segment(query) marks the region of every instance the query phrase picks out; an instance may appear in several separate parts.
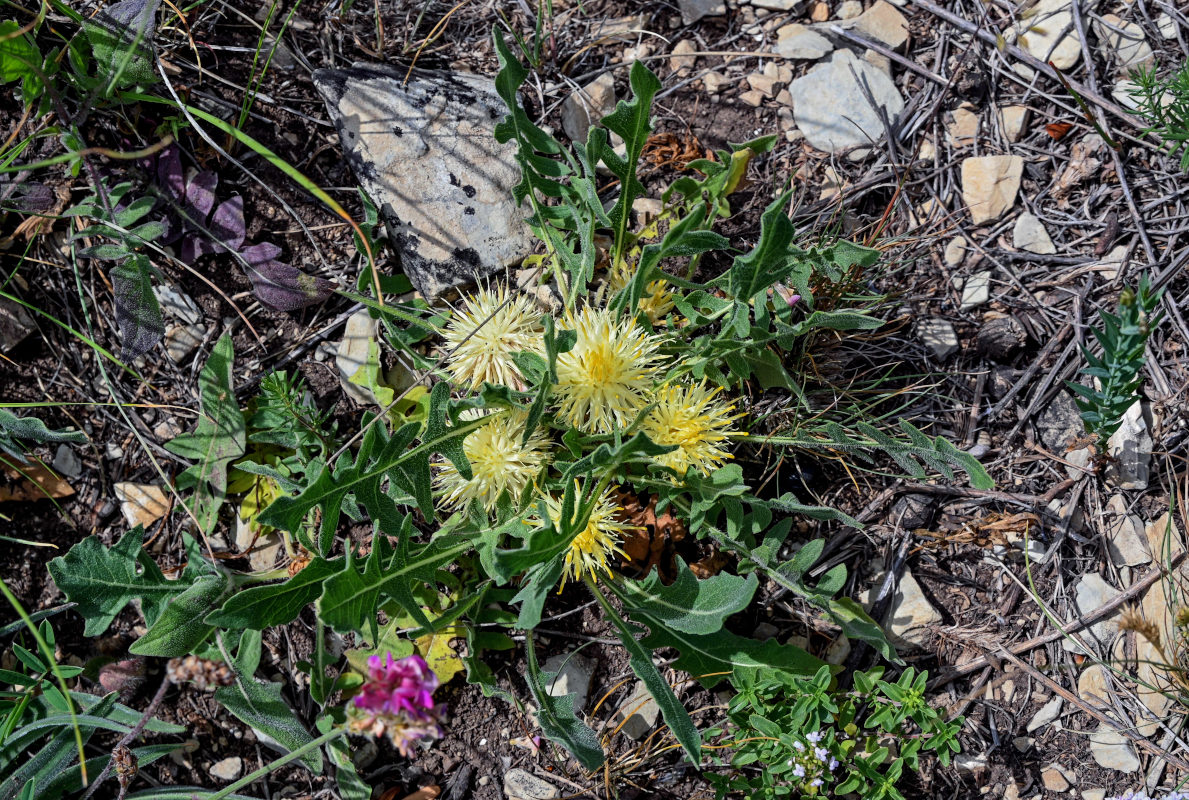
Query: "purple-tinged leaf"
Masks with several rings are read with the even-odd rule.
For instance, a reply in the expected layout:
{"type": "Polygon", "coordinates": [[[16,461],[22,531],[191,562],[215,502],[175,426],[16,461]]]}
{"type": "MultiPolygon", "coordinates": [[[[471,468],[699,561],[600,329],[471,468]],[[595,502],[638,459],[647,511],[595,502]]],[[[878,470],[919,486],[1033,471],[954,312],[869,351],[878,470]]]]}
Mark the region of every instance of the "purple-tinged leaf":
{"type": "Polygon", "coordinates": [[[180,202],[184,201],[186,196],[186,184],[178,148],[174,146],[169,146],[157,157],[157,181],[173,200],[180,202]]]}
{"type": "Polygon", "coordinates": [[[185,192],[186,204],[196,211],[198,215],[193,221],[199,224],[204,224],[214,208],[216,198],[214,192],[218,182],[218,177],[216,173],[207,171],[199,171],[191,169],[188,173],[185,192]]]}
{"type": "Polygon", "coordinates": [[[260,243],[242,249],[241,255],[249,265],[247,272],[252,283],[254,294],[266,305],[279,311],[292,311],[325,301],[334,292],[334,284],[322,278],[311,276],[292,266],[275,260],[282,250],[271,243],[260,243]]]}
{"type": "Polygon", "coordinates": [[[243,244],[246,230],[243,212],[243,200],[241,196],[236,195],[218,206],[211,217],[209,227],[216,240],[216,252],[222,251],[220,245],[233,250],[239,250],[243,244]]]}

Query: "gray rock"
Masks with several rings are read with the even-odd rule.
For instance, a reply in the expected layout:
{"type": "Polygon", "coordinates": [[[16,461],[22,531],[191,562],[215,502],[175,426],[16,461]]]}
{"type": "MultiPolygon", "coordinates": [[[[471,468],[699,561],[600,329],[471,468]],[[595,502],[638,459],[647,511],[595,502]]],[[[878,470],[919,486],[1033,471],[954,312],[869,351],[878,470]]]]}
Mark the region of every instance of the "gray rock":
{"type": "Polygon", "coordinates": [[[469,74],[416,70],[405,85],[405,70],[358,63],[349,69],[318,69],[312,76],[340,135],[346,157],[361,185],[379,206],[390,229],[406,275],[423,295],[432,299],[449,289],[508,268],[533,250],[533,239],[524,219],[526,212],[513,201],[511,190],[521,180],[513,143],[499,145],[492,130],[507,112],[491,80],[469,74]]]}
{"type": "Polygon", "coordinates": [[[642,681],[637,681],[630,696],[626,699],[617,711],[612,722],[613,727],[623,722],[622,731],[630,738],[637,741],[644,739],[656,725],[661,710],[642,681]]]}
{"type": "Polygon", "coordinates": [[[1054,696],[1034,714],[1026,726],[1026,732],[1031,733],[1052,723],[1060,716],[1063,704],[1063,698],[1060,696],[1054,696]]]}
{"type": "Polygon", "coordinates": [[[183,324],[170,326],[165,333],[163,344],[167,355],[173,362],[180,364],[184,362],[202,342],[205,335],[205,328],[197,324],[183,324]]]}
{"type": "Polygon", "coordinates": [[[52,464],[53,469],[60,474],[70,478],[78,477],[82,471],[83,465],[69,445],[63,443],[58,446],[52,464]]]}
{"type": "Polygon", "coordinates": [[[1109,464],[1105,474],[1106,483],[1113,487],[1130,490],[1145,490],[1148,485],[1153,442],[1145,415],[1143,401],[1137,401],[1125,413],[1120,428],[1109,438],[1106,448],[1113,461],[1109,464]]]}
{"type": "Polygon", "coordinates": [[[1138,67],[1150,65],[1154,57],[1153,51],[1146,39],[1143,29],[1136,23],[1122,20],[1118,15],[1107,13],[1093,20],[1092,26],[1099,40],[1105,48],[1113,52],[1116,69],[1120,76],[1125,76],[1138,67]]]}
{"type": "Polygon", "coordinates": [[[958,267],[963,261],[969,244],[966,238],[962,236],[958,236],[949,241],[945,247],[943,257],[946,264],[951,267],[958,267]]]}
{"type": "Polygon", "coordinates": [[[1028,212],[1024,212],[1017,218],[1013,231],[1013,246],[1026,251],[1038,254],[1056,254],[1056,248],[1049,235],[1039,218],[1028,212]]]}
{"type": "Polygon", "coordinates": [[[613,74],[607,71],[578,91],[573,91],[561,106],[562,126],[566,134],[573,141],[585,143],[590,127],[614,110],[616,103],[613,74]]]}
{"type": "Polygon", "coordinates": [[[927,526],[932,518],[932,499],[929,495],[921,494],[906,494],[898,498],[891,510],[891,518],[899,527],[910,530],[927,526]]]}
{"type": "Polygon", "coordinates": [[[970,211],[973,223],[979,225],[998,219],[1014,205],[1022,178],[1024,162],[1022,156],[1008,155],[995,155],[965,158],[961,166],[961,177],[963,201],[970,211]]]}
{"type": "Polygon", "coordinates": [[[1102,767],[1128,773],[1137,772],[1141,766],[1141,762],[1131,741],[1113,728],[1103,724],[1099,729],[1090,735],[1090,749],[1095,761],[1102,767]]]}
{"type": "Polygon", "coordinates": [[[0,352],[8,352],[27,337],[36,327],[33,318],[25,308],[16,302],[0,297],[0,352]]]}
{"type": "Polygon", "coordinates": [[[1071,442],[1085,434],[1084,425],[1079,415],[1079,411],[1071,395],[1066,392],[1059,392],[1040,414],[1035,423],[1039,438],[1046,448],[1056,455],[1064,457],[1071,442]]]}
{"type": "Polygon", "coordinates": [[[1108,551],[1114,564],[1118,566],[1139,566],[1148,564],[1151,560],[1148,548],[1145,523],[1138,515],[1128,513],[1127,502],[1121,494],[1114,494],[1108,502],[1107,535],[1108,551]]]}
{"type": "Polygon", "coordinates": [[[908,22],[902,13],[885,0],[877,0],[877,2],[859,16],[847,21],[842,27],[852,29],[868,38],[876,40],[894,49],[900,48],[907,41],[909,34],[908,22]]]}
{"type": "Polygon", "coordinates": [[[943,619],[942,615],[934,608],[925,596],[910,570],[906,568],[898,583],[886,624],[892,638],[919,645],[924,643],[929,627],[941,623],[943,619]]]}
{"type": "Polygon", "coordinates": [[[824,57],[833,51],[834,47],[830,40],[802,24],[794,23],[780,27],[777,31],[777,38],[774,50],[784,58],[795,59],[815,60],[824,57]]]}
{"type": "MultiPolygon", "coordinates": [[[[1084,616],[1096,611],[1119,595],[1119,590],[1109,584],[1098,573],[1090,573],[1082,578],[1075,589],[1075,604],[1080,616],[1084,616]]],[[[1104,619],[1100,620],[1081,632],[1081,636],[1090,646],[1097,642],[1104,648],[1108,647],[1118,631],[1118,610],[1104,619]]],[[[1067,651],[1080,652],[1082,648],[1068,639],[1063,642],[1063,646],[1067,651]]]]}
{"type": "Polygon", "coordinates": [[[818,65],[805,75],[793,81],[789,88],[797,125],[811,145],[820,150],[834,152],[875,143],[884,136],[884,128],[878,112],[864,94],[863,86],[869,91],[876,106],[885,109],[888,118],[893,120],[904,108],[904,101],[892,80],[877,67],[858,58],[848,50],[835,51],[830,61],[818,65]]]}
{"type": "Polygon", "coordinates": [[[594,661],[578,654],[559,654],[551,657],[545,662],[544,671],[550,673],[557,673],[556,677],[546,685],[549,696],[560,697],[570,694],[575,694],[573,709],[580,714],[585,708],[594,671],[597,665],[594,661]]]}
{"type": "Polygon", "coordinates": [[[959,341],[952,325],[946,320],[934,318],[921,320],[917,327],[917,334],[925,345],[930,349],[937,360],[943,360],[959,349],[959,341]]]}
{"type": "Polygon", "coordinates": [[[990,296],[990,285],[992,273],[988,271],[982,271],[971,276],[962,283],[960,299],[960,310],[965,311],[973,309],[987,302],[990,296]]]}
{"type": "MultiPolygon", "coordinates": [[[[1033,56],[1043,61],[1051,61],[1058,69],[1068,70],[1077,62],[1081,54],[1081,44],[1074,28],[1071,7],[1072,0],[1040,0],[1030,9],[1028,14],[1020,16],[1020,30],[1013,33],[1021,47],[1033,56]]],[[[1093,11],[1098,2],[1083,3],[1082,14],[1086,15],[1093,11]]]]}
{"type": "Polygon", "coordinates": [[[195,301],[183,292],[168,285],[153,286],[153,292],[161,307],[163,314],[177,319],[184,323],[197,324],[202,321],[202,311],[195,301]]]}
{"type": "Polygon", "coordinates": [[[209,772],[211,776],[219,780],[227,782],[235,780],[241,775],[243,768],[243,760],[239,757],[230,757],[221,760],[215,763],[210,767],[209,772]]]}
{"type": "Polygon", "coordinates": [[[689,25],[707,16],[720,16],[726,14],[726,6],[724,0],[678,0],[682,21],[685,25],[689,25]]]}
{"type": "Polygon", "coordinates": [[[505,797],[509,800],[553,800],[561,796],[560,791],[554,786],[522,769],[512,769],[505,773],[503,779],[503,786],[505,797]]]}

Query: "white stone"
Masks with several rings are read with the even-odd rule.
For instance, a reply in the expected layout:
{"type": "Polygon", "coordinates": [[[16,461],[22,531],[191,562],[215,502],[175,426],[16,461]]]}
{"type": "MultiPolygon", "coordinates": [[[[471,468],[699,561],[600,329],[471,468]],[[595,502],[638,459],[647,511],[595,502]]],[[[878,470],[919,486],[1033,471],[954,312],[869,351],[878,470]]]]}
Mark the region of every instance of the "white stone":
{"type": "Polygon", "coordinates": [[[30,313],[21,305],[4,297],[0,297],[0,352],[8,352],[23,340],[36,329],[36,325],[30,313]]]}
{"type": "Polygon", "coordinates": [[[960,310],[967,311],[982,305],[988,301],[990,296],[990,288],[992,273],[988,271],[982,271],[974,274],[965,280],[961,288],[960,303],[960,310]]]}
{"type": "Polygon", "coordinates": [[[777,39],[773,50],[785,58],[794,59],[814,60],[824,57],[833,51],[834,47],[830,40],[802,24],[794,23],[780,27],[777,31],[777,39]]]}
{"type": "Polygon", "coordinates": [[[560,797],[561,793],[557,788],[523,769],[512,769],[505,773],[503,779],[503,786],[505,797],[509,800],[553,800],[560,797]]]}
{"type": "Polygon", "coordinates": [[[1061,770],[1056,763],[1047,767],[1042,771],[1041,776],[1042,783],[1047,791],[1058,792],[1063,792],[1069,789],[1070,784],[1061,770]]]}
{"type": "Polygon", "coordinates": [[[1178,25],[1176,21],[1167,13],[1162,12],[1157,18],[1156,23],[1157,28],[1162,38],[1167,40],[1176,39],[1178,25]]]}
{"type": "Polygon", "coordinates": [[[963,262],[968,245],[967,239],[961,236],[957,236],[949,241],[944,249],[943,258],[947,266],[952,267],[957,267],[963,262]]]}
{"type": "Polygon", "coordinates": [[[612,721],[613,728],[623,722],[622,732],[635,741],[643,740],[656,725],[660,711],[659,706],[653,698],[646,685],[641,681],[637,681],[630,696],[621,704],[612,721]]]}
{"type": "Polygon", "coordinates": [[[254,528],[250,523],[237,515],[235,541],[238,552],[243,553],[251,549],[248,555],[249,563],[253,571],[263,571],[271,569],[276,566],[278,556],[283,548],[283,542],[280,536],[274,531],[259,532],[259,528],[254,528]]]}
{"type": "Polygon", "coordinates": [[[615,110],[616,100],[613,73],[606,72],[582,88],[571,93],[563,103],[561,108],[562,128],[572,141],[585,143],[589,128],[615,110]]]}
{"type": "MultiPolygon", "coordinates": [[[[1119,590],[1109,584],[1098,573],[1090,573],[1082,578],[1075,590],[1075,602],[1079,615],[1085,616],[1095,612],[1119,595],[1119,590]]],[[[1081,631],[1079,635],[1091,646],[1096,642],[1100,643],[1104,648],[1110,645],[1118,630],[1118,618],[1119,610],[1081,631]]],[[[1082,649],[1068,639],[1063,642],[1064,649],[1077,652],[1082,649]]]]}
{"type": "Polygon", "coordinates": [[[959,341],[952,325],[946,320],[935,318],[929,318],[921,321],[917,327],[917,334],[925,345],[930,349],[937,360],[941,361],[959,349],[959,341]]]}
{"type": "Polygon", "coordinates": [[[1030,112],[1028,106],[1012,105],[1000,108],[997,112],[1001,129],[1006,140],[1011,143],[1019,142],[1030,112]]]}
{"type": "Polygon", "coordinates": [[[1122,425],[1107,441],[1107,452],[1113,460],[1107,467],[1105,478],[1107,484],[1117,488],[1140,491],[1147,488],[1149,480],[1149,469],[1153,446],[1153,441],[1148,428],[1142,401],[1136,401],[1123,416],[1122,425]]]}
{"type": "Polygon", "coordinates": [[[776,78],[760,73],[753,73],[746,78],[746,80],[751,89],[760,92],[767,97],[772,97],[775,93],[775,87],[778,82],[776,78]]]}
{"type": "Polygon", "coordinates": [[[163,343],[167,356],[175,363],[182,364],[202,342],[205,336],[205,327],[195,324],[172,325],[166,330],[163,343]]]}
{"type": "Polygon", "coordinates": [[[848,21],[842,27],[851,29],[869,38],[882,43],[893,49],[898,49],[907,42],[909,35],[909,28],[907,20],[902,13],[885,0],[878,0],[875,4],[858,16],[848,21]]]}
{"type": "Polygon", "coordinates": [[[1100,43],[1114,54],[1115,65],[1119,75],[1124,76],[1136,68],[1150,64],[1153,59],[1153,51],[1147,41],[1142,28],[1134,22],[1125,21],[1116,15],[1109,13],[1093,20],[1092,27],[1100,43]]]}
{"type": "Polygon", "coordinates": [[[574,693],[573,707],[576,712],[582,712],[586,706],[590,686],[596,666],[595,662],[579,654],[559,654],[550,657],[544,664],[544,672],[557,673],[555,678],[546,684],[547,694],[557,698],[574,693]]]}
{"type": "Polygon", "coordinates": [[[888,118],[893,120],[904,108],[904,101],[892,80],[878,68],[858,58],[848,50],[835,51],[829,61],[816,66],[805,75],[793,81],[789,88],[797,124],[809,143],[817,149],[832,152],[868,145],[883,138],[884,130],[879,114],[868,101],[858,81],[866,85],[876,105],[884,108],[888,118]]]}
{"type": "Polygon", "coordinates": [[[1060,716],[1063,704],[1063,698],[1060,696],[1054,696],[1037,711],[1026,725],[1026,731],[1030,733],[1034,732],[1054,722],[1060,716]]]}
{"type": "Polygon", "coordinates": [[[1119,245],[1111,250],[1098,261],[1098,273],[1106,280],[1114,280],[1117,276],[1120,270],[1128,263],[1130,250],[1128,245],[1119,245]]]}
{"type": "MultiPolygon", "coordinates": [[[[1074,28],[1070,0],[1040,0],[1021,20],[1023,27],[1017,34],[1019,44],[1031,55],[1043,61],[1052,61],[1058,69],[1068,70],[1077,62],[1081,54],[1081,46],[1074,28]]],[[[1093,10],[1094,3],[1089,3],[1082,11],[1083,15],[1093,10]]]]}
{"type": "Polygon", "coordinates": [[[146,527],[163,517],[169,509],[169,502],[166,494],[159,486],[126,482],[115,483],[113,487],[125,519],[130,526],[142,525],[146,527]]]}
{"type": "Polygon", "coordinates": [[[371,317],[367,309],[362,309],[348,318],[344,328],[343,338],[340,343],[336,355],[336,365],[344,392],[361,405],[376,405],[377,401],[370,388],[350,381],[367,363],[370,345],[374,340],[377,325],[377,321],[371,317]]]}
{"type": "Polygon", "coordinates": [[[1115,566],[1139,566],[1149,564],[1151,559],[1148,549],[1144,523],[1139,516],[1128,512],[1126,499],[1120,494],[1114,494],[1108,502],[1107,533],[1108,552],[1115,566]]]}
{"type": "Polygon", "coordinates": [[[1013,246],[1019,249],[1038,254],[1056,254],[1056,248],[1049,235],[1039,218],[1029,212],[1025,211],[1018,216],[1013,229],[1013,246]]]}
{"type": "Polygon", "coordinates": [[[970,106],[964,105],[951,112],[952,121],[946,127],[947,139],[952,146],[957,148],[973,146],[977,138],[979,129],[979,118],[977,112],[970,106]]]}
{"type": "Polygon", "coordinates": [[[407,69],[356,63],[351,69],[317,69],[312,76],[340,135],[347,160],[364,189],[386,216],[404,272],[425,298],[432,299],[452,288],[507,269],[533,251],[536,241],[524,220],[528,213],[513,198],[512,189],[521,182],[515,143],[497,144],[493,127],[508,113],[491,79],[464,73],[414,69],[406,84],[407,69]]]}
{"type": "Polygon", "coordinates": [[[716,94],[722,91],[724,87],[729,86],[733,81],[721,73],[716,71],[712,71],[705,74],[702,78],[703,84],[707,92],[711,94],[716,94]]]}
{"type": "MultiPolygon", "coordinates": [[[[920,645],[924,643],[930,627],[942,623],[943,617],[929,602],[909,569],[905,568],[898,582],[887,615],[882,623],[894,643],[901,645],[907,644],[920,645]]],[[[867,591],[860,596],[860,601],[866,605],[870,604],[871,591],[867,591]]],[[[881,572],[874,577],[873,586],[879,586],[885,577],[881,572]]]]}
{"type": "Polygon", "coordinates": [[[1169,513],[1164,514],[1146,526],[1145,535],[1150,552],[1157,561],[1164,563],[1173,555],[1185,549],[1185,543],[1184,538],[1179,528],[1169,513]]]}
{"type": "Polygon", "coordinates": [[[1103,788],[1092,788],[1081,791],[1083,800],[1105,800],[1107,790],[1103,788]]]}
{"type": "Polygon", "coordinates": [[[240,777],[243,769],[243,760],[239,757],[230,757],[221,760],[215,763],[210,767],[209,772],[211,776],[219,780],[227,782],[233,781],[240,777]]]}
{"type": "Polygon", "coordinates": [[[962,163],[961,174],[963,200],[970,212],[975,226],[998,219],[1014,205],[1023,173],[1023,158],[1019,156],[1001,155],[965,158],[962,163]]]}
{"type": "Polygon", "coordinates": [[[1095,761],[1102,767],[1128,773],[1137,772],[1142,765],[1131,741],[1113,728],[1104,723],[1090,737],[1090,749],[1095,761]]]}

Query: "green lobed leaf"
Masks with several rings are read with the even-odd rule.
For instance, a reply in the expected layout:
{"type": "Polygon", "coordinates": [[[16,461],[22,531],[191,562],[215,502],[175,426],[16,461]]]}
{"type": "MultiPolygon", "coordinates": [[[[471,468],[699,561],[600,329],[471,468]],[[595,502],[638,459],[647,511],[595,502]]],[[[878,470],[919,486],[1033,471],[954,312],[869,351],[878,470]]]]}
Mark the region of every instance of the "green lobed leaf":
{"type": "Polygon", "coordinates": [[[722,629],[727,617],[746,608],[758,585],[758,578],[754,574],[745,578],[724,572],[700,581],[679,556],[676,560],[676,578],[670,586],[663,585],[658,570],[652,570],[642,581],[625,580],[611,587],[626,605],[643,617],[670,630],[693,634],[707,635],[717,633],[722,629]]]}
{"type": "Polygon", "coordinates": [[[19,417],[4,409],[0,409],[0,450],[5,452],[24,463],[23,452],[28,445],[17,440],[23,440],[30,444],[35,444],[65,442],[82,444],[87,442],[86,435],[80,431],[50,430],[43,421],[35,417],[19,417]]]}
{"type": "Polygon", "coordinates": [[[316,557],[291,579],[281,583],[262,586],[255,586],[238,592],[226,600],[220,609],[206,617],[205,623],[223,628],[245,628],[257,630],[286,624],[294,620],[307,605],[315,601],[322,594],[324,580],[343,570],[343,558],[330,561],[316,557]]]}
{"type": "Polygon", "coordinates": [[[155,563],[142,549],[144,531],[140,525],[125,534],[112,548],[105,548],[97,536],[88,537],[74,546],[66,555],[53,559],[48,566],[52,579],[68,600],[77,604],[77,611],[85,619],[84,636],[93,637],[102,634],[125,606],[133,600],[138,600],[147,623],[154,623],[167,603],[186,589],[188,583],[167,580],[155,563]]]}
{"type": "Polygon", "coordinates": [[[114,295],[116,314],[121,333],[121,357],[126,360],[132,360],[146,353],[161,340],[164,334],[164,323],[159,303],[152,290],[151,267],[148,258],[142,254],[133,254],[110,272],[114,295]]]}
{"type": "Polygon", "coordinates": [[[129,647],[129,652],[138,655],[171,658],[189,655],[213,633],[214,627],[205,622],[205,617],[220,604],[229,587],[229,577],[224,571],[202,574],[182,593],[172,598],[159,617],[149,628],[147,632],[129,647]]]}
{"type": "Polygon", "coordinates": [[[177,437],[165,443],[165,448],[171,452],[198,462],[178,480],[178,489],[194,488],[190,504],[201,529],[206,532],[212,531],[216,523],[219,509],[226,495],[229,465],[244,455],[246,444],[246,426],[243,413],[238,406],[232,384],[233,345],[230,335],[225,334],[219,339],[199,375],[199,388],[202,411],[194,431],[177,437]]]}

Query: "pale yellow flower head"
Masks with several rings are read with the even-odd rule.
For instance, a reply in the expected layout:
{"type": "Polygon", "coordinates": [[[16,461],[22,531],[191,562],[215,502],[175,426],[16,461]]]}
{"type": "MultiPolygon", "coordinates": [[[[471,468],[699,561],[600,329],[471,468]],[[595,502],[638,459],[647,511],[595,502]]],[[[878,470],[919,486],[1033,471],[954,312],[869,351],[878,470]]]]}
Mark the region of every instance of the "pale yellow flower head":
{"type": "MultiPolygon", "coordinates": [[[[585,526],[572,541],[565,557],[565,568],[561,585],[563,589],[567,578],[580,580],[587,574],[594,576],[601,571],[611,578],[612,574],[608,558],[613,554],[627,555],[619,546],[624,531],[632,530],[633,526],[618,521],[615,516],[623,509],[612,500],[614,488],[608,488],[595,502],[585,526]]],[[[547,511],[555,527],[560,529],[562,516],[562,499],[547,494],[544,498],[547,511]]],[[[577,503],[574,513],[578,514],[577,503]]]]}
{"type": "Polygon", "coordinates": [[[476,499],[489,514],[494,512],[500,495],[506,491],[514,502],[535,479],[548,459],[551,442],[544,429],[538,428],[525,445],[521,444],[527,420],[526,412],[508,410],[490,415],[487,422],[464,438],[463,450],[471,466],[473,477],[469,480],[464,479],[452,463],[447,460],[435,463],[437,470],[435,485],[442,506],[462,509],[476,499]]]}
{"type": "Polygon", "coordinates": [[[472,295],[463,297],[463,308],[456,311],[442,334],[451,353],[445,367],[454,380],[476,391],[484,381],[521,390],[525,388],[524,379],[511,356],[514,351],[527,351],[544,355],[540,313],[528,297],[518,294],[509,300],[507,287],[502,285],[495,289],[479,289],[472,295]]]}
{"type": "Polygon", "coordinates": [[[683,476],[691,468],[705,475],[722,466],[731,456],[725,446],[727,439],[740,434],[732,429],[732,422],[741,415],[731,413],[735,408],[717,399],[720,389],[707,390],[705,383],[694,385],[666,384],[655,393],[655,406],[642,423],[641,429],[655,444],[677,446],[676,450],[654,457],[657,462],[683,476]]]}
{"type": "Polygon", "coordinates": [[[585,432],[606,434],[626,428],[648,402],[648,395],[658,375],[659,339],[640,328],[633,320],[620,318],[610,310],[587,307],[566,321],[565,326],[578,333],[574,349],[557,357],[558,384],[555,388],[561,418],[569,425],[585,432]]]}

